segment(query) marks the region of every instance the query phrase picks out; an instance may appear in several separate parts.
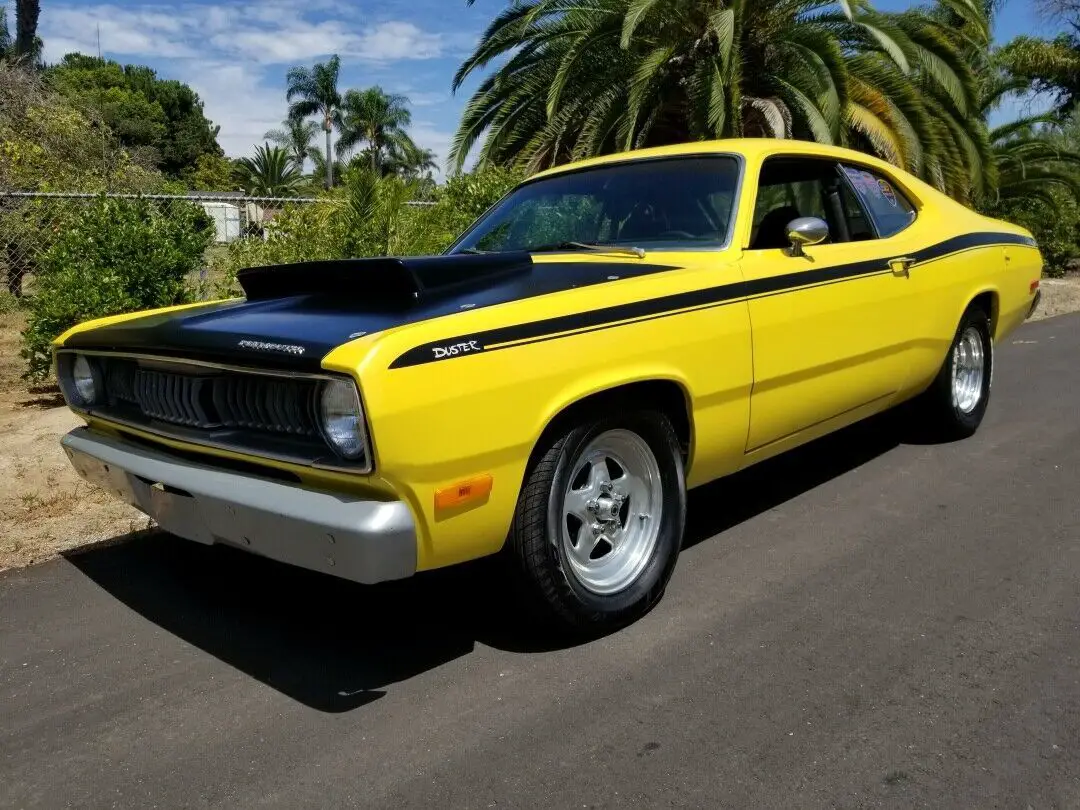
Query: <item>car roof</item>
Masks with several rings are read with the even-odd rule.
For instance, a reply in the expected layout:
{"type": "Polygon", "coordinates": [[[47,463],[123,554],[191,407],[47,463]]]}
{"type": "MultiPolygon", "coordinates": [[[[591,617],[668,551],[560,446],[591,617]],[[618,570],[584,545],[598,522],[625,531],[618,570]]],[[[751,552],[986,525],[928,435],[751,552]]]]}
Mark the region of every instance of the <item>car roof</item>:
{"type": "Polygon", "coordinates": [[[622,152],[579,161],[562,165],[539,172],[529,177],[530,181],[580,169],[614,163],[669,157],[694,156],[713,154],[731,154],[740,155],[747,159],[764,157],[772,154],[801,155],[851,161],[893,172],[901,171],[897,167],[865,153],[849,149],[800,140],[768,138],[742,138],[692,142],[622,152]]]}

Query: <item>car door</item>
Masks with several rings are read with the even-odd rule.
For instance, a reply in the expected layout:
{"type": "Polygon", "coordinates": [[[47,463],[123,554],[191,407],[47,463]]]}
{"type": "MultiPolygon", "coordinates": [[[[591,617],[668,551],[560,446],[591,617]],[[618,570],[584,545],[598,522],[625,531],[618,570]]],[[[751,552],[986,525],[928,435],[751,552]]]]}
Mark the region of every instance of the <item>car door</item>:
{"type": "MultiPolygon", "coordinates": [[[[751,295],[749,307],[753,333],[754,381],[747,452],[766,455],[889,406],[904,386],[910,370],[914,324],[909,316],[913,301],[905,262],[898,261],[917,248],[893,220],[884,239],[864,200],[879,179],[855,166],[844,167],[832,160],[774,156],[765,161],[760,172],[752,230],[741,264],[751,295]],[[805,216],[819,217],[829,225],[829,237],[823,243],[805,248],[802,255],[792,255],[787,236],[787,222],[805,216]]],[[[898,192],[892,187],[876,186],[885,203],[898,192]]]]}

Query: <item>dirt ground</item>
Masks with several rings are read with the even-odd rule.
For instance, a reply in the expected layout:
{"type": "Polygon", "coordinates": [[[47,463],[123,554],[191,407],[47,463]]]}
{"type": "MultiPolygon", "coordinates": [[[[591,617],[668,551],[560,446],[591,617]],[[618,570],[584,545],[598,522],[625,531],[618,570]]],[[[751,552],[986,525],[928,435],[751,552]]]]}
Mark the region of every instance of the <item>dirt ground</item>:
{"type": "MultiPolygon", "coordinates": [[[[29,388],[21,376],[24,364],[19,354],[19,333],[25,323],[22,312],[0,314],[0,481],[5,482],[0,497],[0,570],[39,562],[75,547],[102,542],[152,528],[149,520],[139,512],[82,481],[73,471],[59,445],[59,437],[82,422],[65,407],[54,387],[29,388]]],[[[1080,274],[1063,279],[1043,279],[1043,298],[1034,320],[1080,310],[1080,274]]]]}
{"type": "Polygon", "coordinates": [[[70,548],[107,540],[147,528],[149,520],[136,510],[90,486],[76,475],[59,445],[59,437],[82,422],[65,407],[55,388],[29,388],[21,377],[24,367],[19,352],[19,334],[25,322],[22,312],[0,314],[0,482],[0,570],[40,562],[70,548]]]}
{"type": "Polygon", "coordinates": [[[1074,273],[1065,278],[1057,279],[1043,279],[1040,284],[1043,295],[1038,309],[1031,320],[1038,320],[1080,310],[1080,273],[1074,273]]]}

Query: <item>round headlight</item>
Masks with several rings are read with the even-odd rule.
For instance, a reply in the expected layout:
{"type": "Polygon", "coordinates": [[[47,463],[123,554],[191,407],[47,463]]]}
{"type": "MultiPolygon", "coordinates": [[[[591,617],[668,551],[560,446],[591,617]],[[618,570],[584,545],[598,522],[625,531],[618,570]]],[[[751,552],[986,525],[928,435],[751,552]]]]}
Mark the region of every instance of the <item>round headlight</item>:
{"type": "Polygon", "coordinates": [[[94,373],[90,363],[85,355],[77,355],[72,367],[72,381],[76,395],[84,406],[94,404],[98,393],[94,373]]]}
{"type": "Polygon", "coordinates": [[[339,455],[351,460],[359,459],[365,451],[366,439],[364,420],[356,386],[349,381],[341,380],[333,380],[324,385],[320,398],[320,413],[323,433],[327,441],[339,455]]]}

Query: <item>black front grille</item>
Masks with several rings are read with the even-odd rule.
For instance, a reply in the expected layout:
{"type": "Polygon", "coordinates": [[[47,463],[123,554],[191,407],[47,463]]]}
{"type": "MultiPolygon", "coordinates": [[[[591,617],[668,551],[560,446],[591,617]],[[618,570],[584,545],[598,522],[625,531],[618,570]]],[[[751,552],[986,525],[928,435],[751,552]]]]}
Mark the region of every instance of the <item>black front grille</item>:
{"type": "Polygon", "coordinates": [[[99,357],[109,407],[124,411],[136,410],[142,418],[203,430],[230,429],[315,438],[320,436],[316,416],[317,381],[289,378],[213,369],[202,370],[195,366],[191,372],[166,370],[160,367],[142,367],[135,360],[111,357],[99,357]]]}
{"type": "Polygon", "coordinates": [[[314,389],[310,386],[298,385],[293,381],[261,377],[245,377],[237,375],[224,377],[216,381],[212,389],[212,399],[215,410],[225,426],[287,433],[298,435],[312,435],[318,432],[313,418],[314,412],[314,389]]]}
{"type": "Polygon", "coordinates": [[[221,423],[209,414],[201,401],[203,389],[214,384],[206,378],[140,369],[135,372],[132,392],[133,398],[146,416],[163,421],[195,427],[211,428],[221,423]]]}

